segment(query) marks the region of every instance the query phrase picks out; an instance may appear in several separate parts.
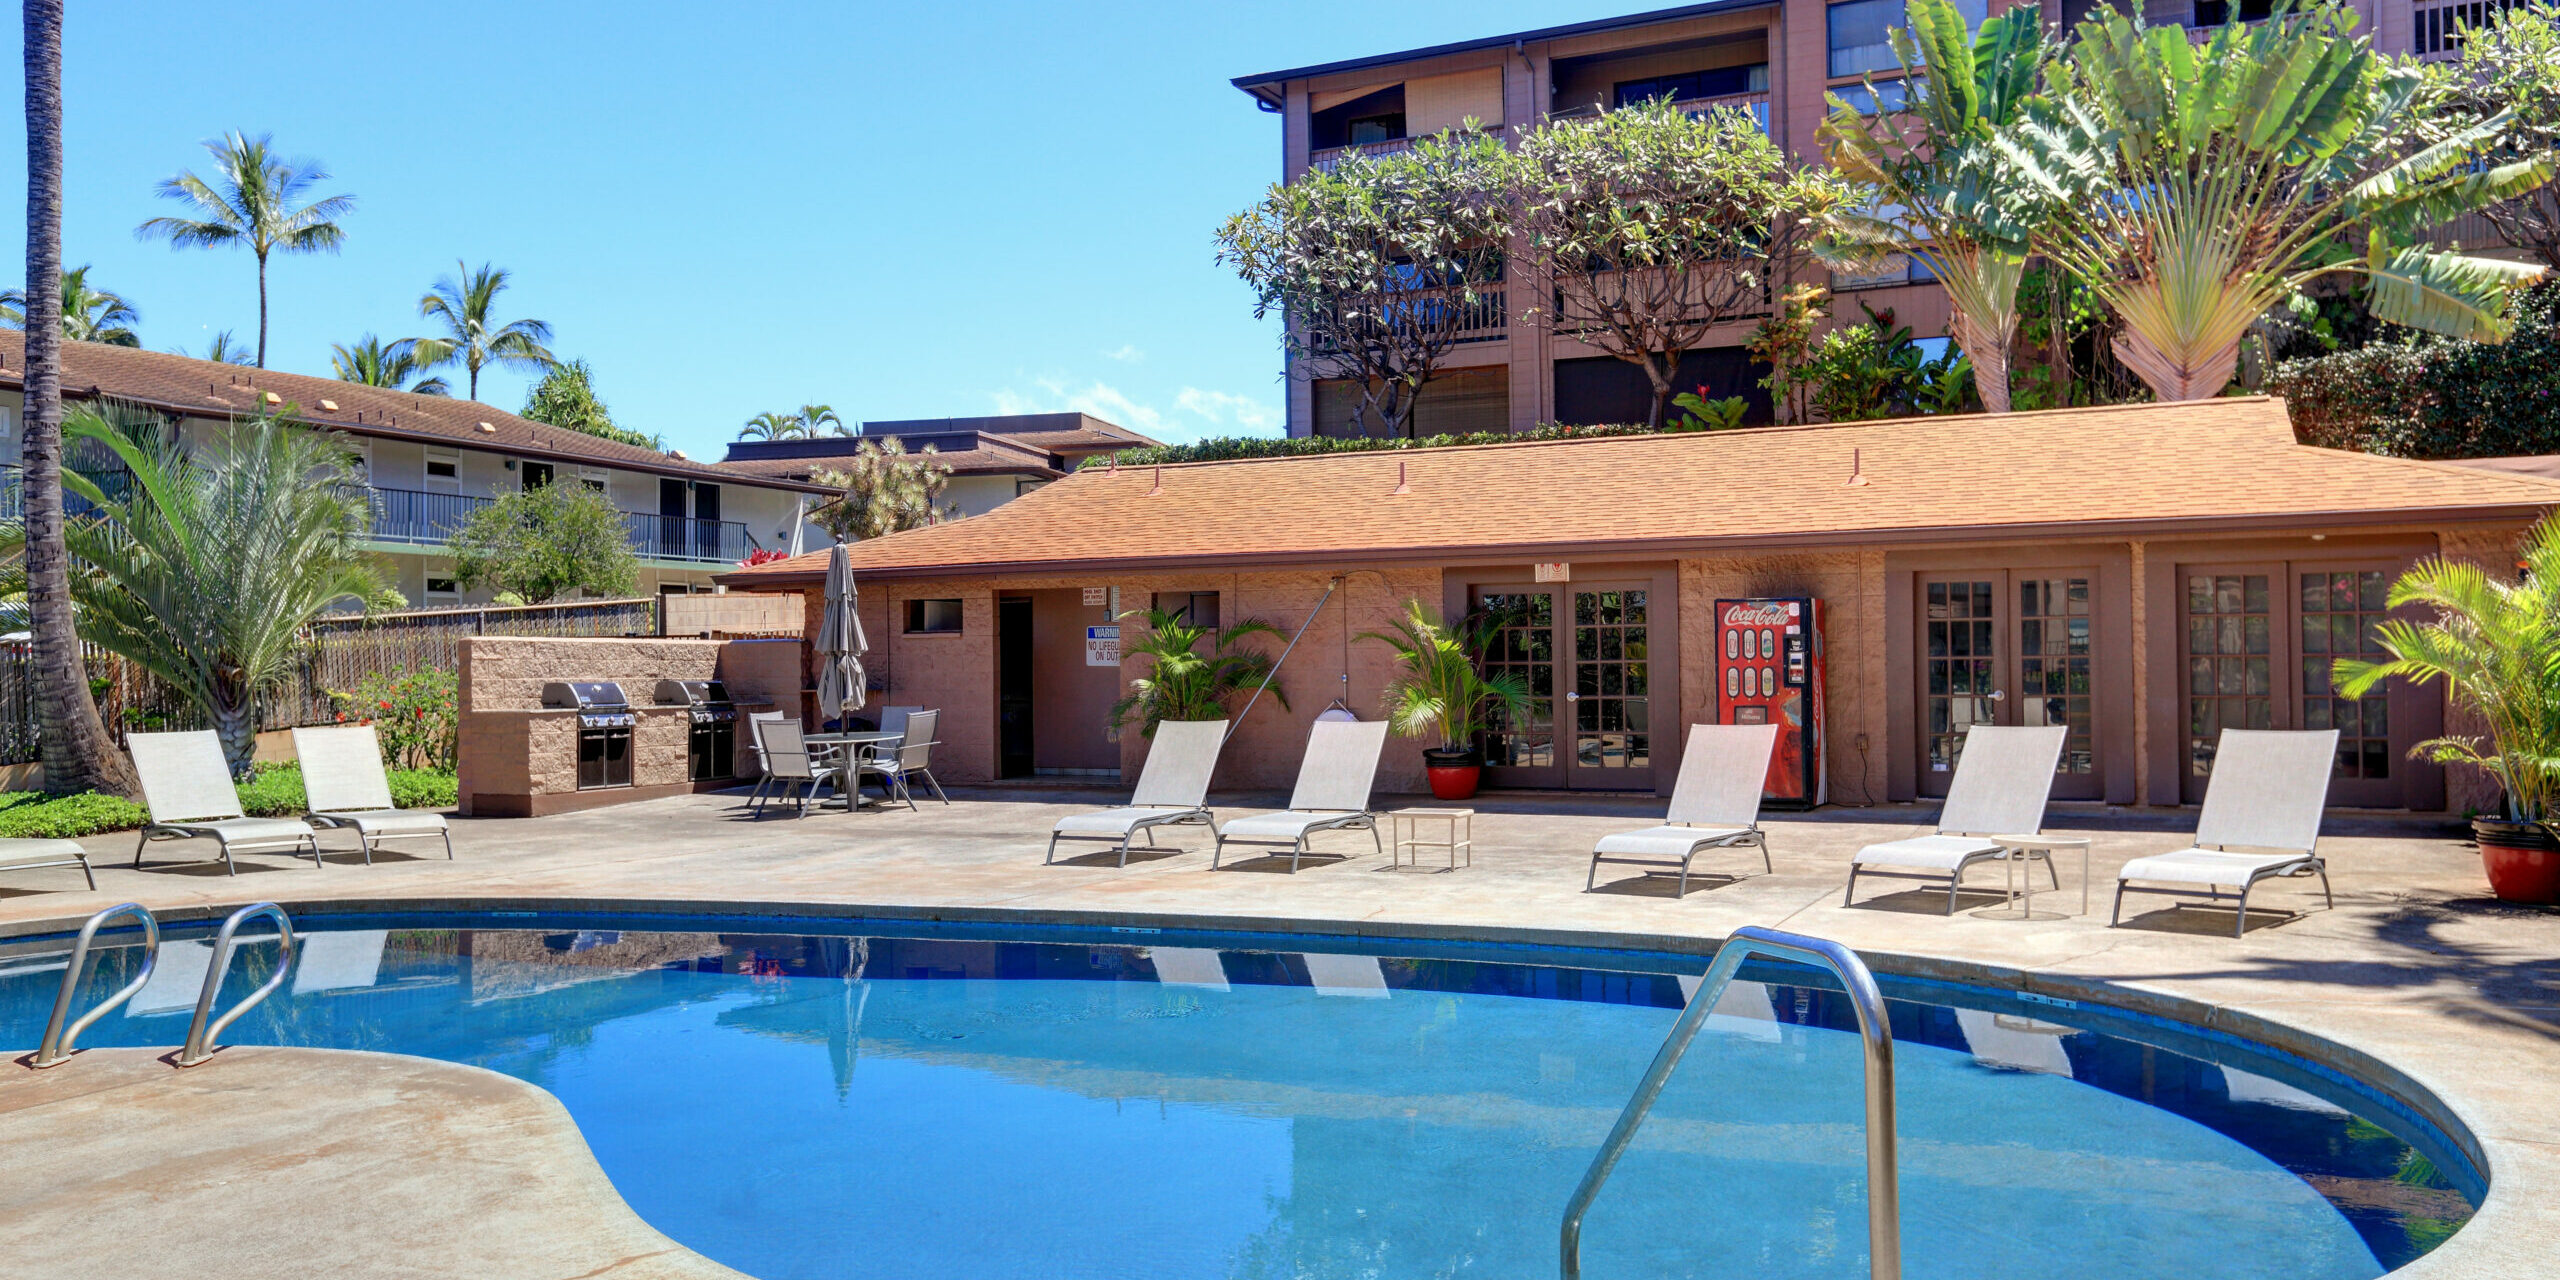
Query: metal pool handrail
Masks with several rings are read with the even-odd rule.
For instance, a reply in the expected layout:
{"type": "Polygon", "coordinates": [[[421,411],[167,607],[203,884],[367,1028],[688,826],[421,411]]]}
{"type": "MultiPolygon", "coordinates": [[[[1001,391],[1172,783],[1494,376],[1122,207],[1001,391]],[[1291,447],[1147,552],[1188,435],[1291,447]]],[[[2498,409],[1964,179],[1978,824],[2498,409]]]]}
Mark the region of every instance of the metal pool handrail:
{"type": "Polygon", "coordinates": [[[1744,960],[1755,953],[1828,968],[1839,976],[1855,1009],[1864,1051],[1870,1277],[1874,1280],[1901,1280],[1892,1042],[1883,998],[1869,970],[1851,949],[1830,940],[1744,925],[1717,951],[1713,964],[1673,1028],[1569,1202],[1561,1226],[1561,1275],[1564,1280],[1579,1280],[1582,1220],[1670,1077],[1744,960]]]}
{"type": "Polygon", "coordinates": [[[156,963],[159,935],[156,919],[140,904],[128,901],[97,912],[87,920],[79,932],[39,1048],[30,1065],[39,1069],[57,1065],[71,1057],[78,1036],[106,1013],[126,1002],[147,982],[156,963]],[[66,1028],[65,1022],[96,934],[105,922],[127,912],[139,918],[145,933],[144,953],[140,970],[128,983],[66,1028]]]}
{"type": "Polygon", "coordinates": [[[174,1065],[188,1068],[210,1059],[216,1038],[235,1020],[270,996],[288,977],[296,950],[290,920],[286,913],[272,901],[248,905],[230,914],[218,931],[214,950],[184,1046],[174,1065]],[[258,915],[273,916],[282,950],[272,978],[208,1025],[208,1021],[236,945],[235,934],[240,925],[258,915]]]}

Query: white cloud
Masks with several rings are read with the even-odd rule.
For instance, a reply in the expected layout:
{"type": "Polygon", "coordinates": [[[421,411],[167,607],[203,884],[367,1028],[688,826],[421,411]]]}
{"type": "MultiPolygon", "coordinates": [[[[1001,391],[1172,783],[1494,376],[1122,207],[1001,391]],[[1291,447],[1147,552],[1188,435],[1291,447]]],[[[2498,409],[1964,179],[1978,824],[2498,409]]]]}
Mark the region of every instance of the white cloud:
{"type": "Polygon", "coordinates": [[[1260,398],[1193,387],[1182,387],[1168,408],[1145,402],[1099,379],[1076,382],[1057,377],[1034,378],[1030,386],[999,389],[992,394],[995,413],[1008,415],[1079,410],[1161,439],[1182,440],[1223,433],[1273,434],[1281,430],[1282,416],[1278,407],[1260,398]]]}
{"type": "Polygon", "coordinates": [[[1116,349],[1101,353],[1105,358],[1126,363],[1144,362],[1146,352],[1132,344],[1124,344],[1116,349]]]}

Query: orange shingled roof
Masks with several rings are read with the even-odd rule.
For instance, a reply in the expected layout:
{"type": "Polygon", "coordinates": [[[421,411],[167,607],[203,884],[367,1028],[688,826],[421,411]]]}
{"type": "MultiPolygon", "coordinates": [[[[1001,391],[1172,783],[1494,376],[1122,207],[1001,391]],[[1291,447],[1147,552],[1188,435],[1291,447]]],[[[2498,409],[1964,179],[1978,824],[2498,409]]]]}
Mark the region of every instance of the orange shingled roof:
{"type": "MultiPolygon", "coordinates": [[[[2292,528],[2517,512],[2560,504],[2560,482],[2312,447],[2296,442],[2281,401],[2250,397],[2186,403],[1325,455],[1107,470],[1088,469],[981,516],[855,544],[850,555],[858,573],[930,574],[1265,563],[1324,558],[1444,559],[1466,553],[1537,559],[1542,552],[1653,554],[1689,547],[1967,537],[2046,537],[2121,528],[2292,528]],[[1849,484],[1854,459],[1866,483],[1849,484]]],[[[824,574],[822,550],[723,577],[740,588],[799,586],[824,574]]]]}

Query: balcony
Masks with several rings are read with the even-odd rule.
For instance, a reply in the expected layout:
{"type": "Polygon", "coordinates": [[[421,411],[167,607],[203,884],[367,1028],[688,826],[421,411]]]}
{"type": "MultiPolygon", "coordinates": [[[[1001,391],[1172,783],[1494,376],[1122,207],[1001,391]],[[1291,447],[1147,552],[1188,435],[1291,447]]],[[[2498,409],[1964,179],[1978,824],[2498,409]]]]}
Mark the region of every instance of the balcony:
{"type": "Polygon", "coordinates": [[[1416,140],[1411,138],[1398,138],[1381,141],[1355,144],[1315,150],[1310,153],[1309,169],[1330,172],[1346,157],[1353,154],[1366,154],[1374,158],[1410,150],[1416,140]]]}
{"type": "MultiPolygon", "coordinates": [[[[444,547],[472,513],[491,504],[492,498],[375,487],[370,491],[374,515],[370,537],[376,543],[423,547],[444,547]]],[[[745,523],[623,512],[631,547],[643,559],[711,564],[733,564],[743,560],[752,548],[745,523]]]]}
{"type": "MultiPolygon", "coordinates": [[[[1765,135],[1770,131],[1770,94],[1763,91],[1675,101],[1672,106],[1691,117],[1701,117],[1718,108],[1727,108],[1741,110],[1751,115],[1765,135]]],[[[1549,122],[1595,118],[1606,109],[1593,104],[1548,113],[1545,118],[1549,122]]]]}
{"type": "MultiPolygon", "coordinates": [[[[79,446],[87,442],[74,442],[68,468],[88,477],[109,497],[120,500],[131,492],[133,474],[107,453],[102,463],[96,456],[85,456],[79,446]]],[[[18,464],[0,464],[0,521],[20,522],[25,516],[22,470],[18,464]]],[[[95,507],[88,500],[66,488],[62,494],[65,515],[76,518],[95,514],[95,507]]]]}

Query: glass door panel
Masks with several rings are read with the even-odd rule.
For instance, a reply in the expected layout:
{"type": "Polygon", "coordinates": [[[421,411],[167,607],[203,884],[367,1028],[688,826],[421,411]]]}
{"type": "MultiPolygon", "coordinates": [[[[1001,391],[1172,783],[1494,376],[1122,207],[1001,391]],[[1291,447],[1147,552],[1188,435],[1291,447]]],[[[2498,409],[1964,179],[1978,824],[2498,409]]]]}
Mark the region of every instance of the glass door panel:
{"type": "Polygon", "coordinates": [[[1556,786],[1562,782],[1555,740],[1555,655],[1556,593],[1547,589],[1478,592],[1474,607],[1497,621],[1477,662],[1485,676],[1516,675],[1527,685],[1533,701],[1528,716],[1514,719],[1496,711],[1479,737],[1487,768],[1500,771],[1488,779],[1505,785],[1556,786]]]}
{"type": "Polygon", "coordinates": [[[2104,788],[2096,767],[2095,701],[2092,678],[2093,644],[2092,576],[2085,574],[2033,576],[2021,572],[2015,583],[2018,622],[2016,723],[2027,726],[2064,725],[2069,729],[2056,769],[2056,798],[2100,798],[2104,788]]]}
{"type": "Polygon", "coordinates": [[[1921,581],[1921,767],[1918,780],[1923,795],[1944,795],[1961,753],[1964,732],[1973,724],[1997,724],[1997,706],[2005,695],[2000,678],[1997,612],[2002,583],[1991,575],[1980,577],[1921,581]]]}
{"type": "Polygon", "coordinates": [[[1568,785],[1610,789],[1648,789],[1652,788],[1649,668],[1650,640],[1649,593],[1646,589],[1574,589],[1571,634],[1573,684],[1566,696],[1571,709],[1572,741],[1568,785]]]}
{"type": "Polygon", "coordinates": [[[2182,791],[2190,803],[2201,799],[2221,731],[2226,728],[2263,729],[2278,727],[2274,645],[2278,622],[2272,584],[2282,580],[2282,573],[2237,566],[2217,566],[2183,572],[2184,656],[2187,716],[2182,791]]]}

